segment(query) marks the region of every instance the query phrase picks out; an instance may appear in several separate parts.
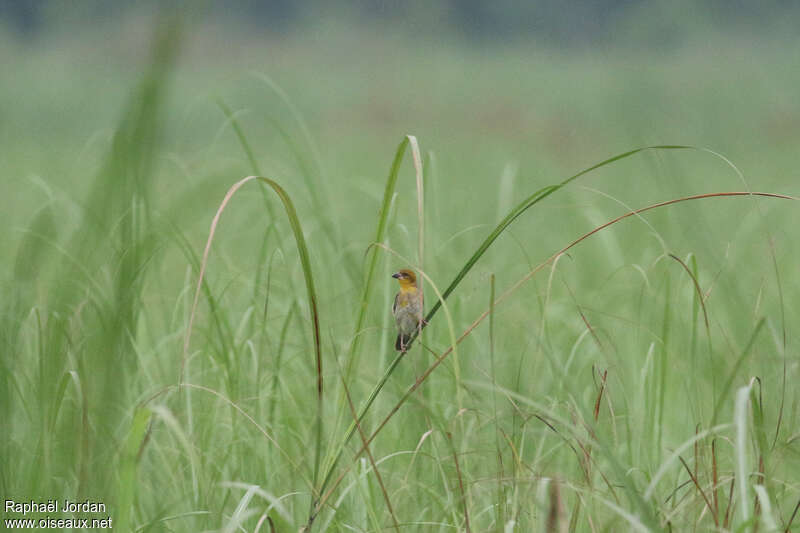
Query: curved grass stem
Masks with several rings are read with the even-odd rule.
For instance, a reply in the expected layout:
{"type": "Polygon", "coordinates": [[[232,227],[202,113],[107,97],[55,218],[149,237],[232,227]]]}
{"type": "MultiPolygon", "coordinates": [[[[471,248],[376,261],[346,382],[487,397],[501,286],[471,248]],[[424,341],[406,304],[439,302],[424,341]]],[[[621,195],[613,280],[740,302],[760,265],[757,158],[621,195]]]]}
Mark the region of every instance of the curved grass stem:
{"type": "MultiPolygon", "coordinates": [[[[319,317],[316,292],[308,251],[300,222],[293,204],[285,190],[273,180],[265,177],[251,175],[240,180],[230,187],[222,201],[211,223],[209,234],[204,251],[188,324],[184,339],[178,384],[183,386],[185,369],[194,321],[206,270],[211,246],[217,226],[223,212],[233,196],[243,186],[250,181],[260,181],[270,186],[279,197],[283,205],[295,239],[306,285],[313,332],[317,380],[316,381],[317,407],[315,421],[315,451],[313,484],[316,488],[319,472],[323,430],[323,369],[319,317]]],[[[312,507],[316,498],[312,496],[312,507]]]]}
{"type": "MultiPolygon", "coordinates": [[[[620,221],[650,210],[687,201],[723,197],[757,196],[771,198],[794,200],[798,199],[791,196],[781,194],[760,192],[742,192],[734,191],[702,194],[674,199],[654,204],[625,213],[603,224],[584,234],[563,248],[535,267],[497,298],[458,338],[455,343],[446,349],[425,372],[416,379],[376,428],[367,440],[365,445],[369,445],[408,399],[425,381],[436,368],[454,351],[456,345],[469,335],[497,306],[513,294],[526,282],[561,255],[590,237],[620,221]]],[[[370,397],[374,399],[402,357],[403,352],[396,357],[370,397]]],[[[319,502],[319,507],[323,506],[343,478],[344,472],[337,479],[333,486],[325,492],[319,502]]],[[[327,484],[331,473],[328,472],[323,482],[323,489],[327,484]]],[[[353,456],[357,459],[364,451],[364,446],[353,456]]]]}

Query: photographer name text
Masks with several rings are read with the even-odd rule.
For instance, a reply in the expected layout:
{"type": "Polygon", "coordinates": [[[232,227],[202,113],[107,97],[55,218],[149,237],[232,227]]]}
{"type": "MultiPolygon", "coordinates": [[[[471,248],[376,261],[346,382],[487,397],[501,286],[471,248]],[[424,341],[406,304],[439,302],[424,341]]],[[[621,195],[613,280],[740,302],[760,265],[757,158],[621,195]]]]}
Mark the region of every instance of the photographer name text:
{"type": "Polygon", "coordinates": [[[92,528],[109,529],[113,528],[113,519],[109,516],[97,518],[93,517],[86,517],[60,518],[51,516],[58,513],[83,514],[106,514],[106,506],[104,502],[88,500],[80,501],[50,499],[43,501],[36,501],[32,500],[19,502],[14,500],[6,499],[4,503],[5,514],[12,513],[24,516],[33,513],[40,515],[47,514],[44,518],[33,519],[29,518],[5,519],[4,522],[7,528],[59,528],[92,528]]]}

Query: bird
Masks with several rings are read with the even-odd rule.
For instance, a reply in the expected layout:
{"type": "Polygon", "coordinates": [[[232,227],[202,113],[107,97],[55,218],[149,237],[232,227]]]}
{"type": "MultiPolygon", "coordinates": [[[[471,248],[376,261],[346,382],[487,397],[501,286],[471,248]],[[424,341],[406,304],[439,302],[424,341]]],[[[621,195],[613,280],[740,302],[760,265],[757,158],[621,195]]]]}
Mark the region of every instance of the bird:
{"type": "Polygon", "coordinates": [[[395,346],[396,351],[406,352],[410,346],[412,335],[424,325],[423,314],[423,293],[418,287],[415,273],[408,269],[402,269],[391,276],[399,281],[400,289],[396,295],[392,307],[392,313],[395,318],[398,330],[395,346]]]}

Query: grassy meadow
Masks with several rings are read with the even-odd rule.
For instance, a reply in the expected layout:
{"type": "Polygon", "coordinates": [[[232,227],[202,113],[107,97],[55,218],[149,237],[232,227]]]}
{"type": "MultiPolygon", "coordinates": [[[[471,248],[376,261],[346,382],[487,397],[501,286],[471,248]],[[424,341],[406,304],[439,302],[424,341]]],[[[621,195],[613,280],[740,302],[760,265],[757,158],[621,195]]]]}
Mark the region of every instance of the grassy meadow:
{"type": "MultiPolygon", "coordinates": [[[[110,516],[116,530],[140,532],[398,531],[800,531],[800,361],[797,350],[800,247],[797,158],[800,147],[800,41],[711,34],[665,50],[605,46],[557,50],[521,43],[486,48],[364,30],[354,35],[331,28],[283,38],[230,33],[224,26],[161,27],[135,22],[78,36],[65,32],[37,45],[2,37],[3,80],[0,84],[1,273],[0,324],[0,493],[6,501],[103,501],[110,516]],[[429,324],[407,354],[397,357],[391,303],[398,286],[389,275],[405,266],[422,270],[429,324]],[[224,203],[229,189],[251,174],[268,179],[247,181],[224,203]]],[[[22,517],[3,508],[3,519],[22,517]]]]}

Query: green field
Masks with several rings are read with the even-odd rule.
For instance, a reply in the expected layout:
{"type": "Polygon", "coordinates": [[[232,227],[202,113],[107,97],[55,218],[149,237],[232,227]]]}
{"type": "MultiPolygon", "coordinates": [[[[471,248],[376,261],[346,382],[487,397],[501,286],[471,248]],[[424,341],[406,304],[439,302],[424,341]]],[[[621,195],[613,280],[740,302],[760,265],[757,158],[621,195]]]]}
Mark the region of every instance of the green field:
{"type": "MultiPolygon", "coordinates": [[[[797,158],[800,151],[800,40],[714,33],[665,50],[611,46],[559,49],[520,43],[484,47],[368,31],[350,35],[334,27],[280,38],[251,36],[220,26],[161,28],[139,21],[78,36],[65,32],[37,45],[2,36],[0,89],[1,271],[0,326],[0,494],[4,500],[103,502],[106,512],[50,513],[50,518],[111,518],[120,531],[352,531],[800,531],[800,361],[797,350],[800,247],[797,158]],[[423,270],[427,311],[448,294],[409,353],[397,359],[391,304],[398,286],[389,275],[405,266],[423,270]],[[250,174],[266,177],[245,183],[225,206],[205,258],[210,225],[229,188],[250,174]]],[[[48,516],[4,509],[2,519],[48,516]]]]}

